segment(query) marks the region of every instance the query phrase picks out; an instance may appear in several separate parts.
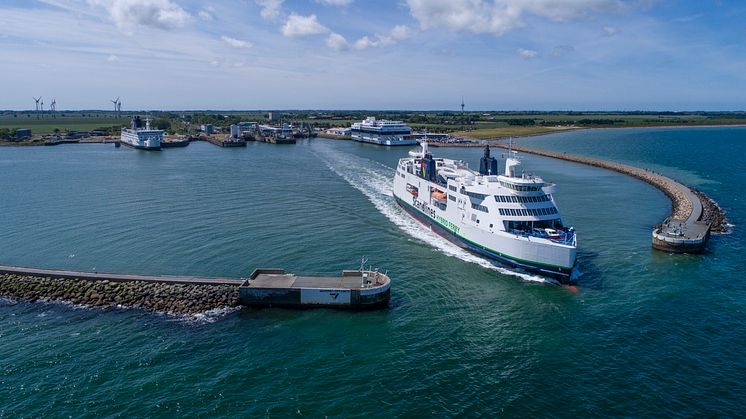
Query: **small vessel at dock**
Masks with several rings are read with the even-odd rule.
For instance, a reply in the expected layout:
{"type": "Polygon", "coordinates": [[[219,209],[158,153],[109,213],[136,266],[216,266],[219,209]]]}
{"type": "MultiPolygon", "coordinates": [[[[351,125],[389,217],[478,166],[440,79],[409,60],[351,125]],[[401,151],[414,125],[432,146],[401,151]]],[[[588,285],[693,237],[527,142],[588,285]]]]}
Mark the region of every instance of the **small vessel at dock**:
{"type": "Polygon", "coordinates": [[[287,273],[282,269],[255,269],[249,278],[239,288],[241,304],[248,306],[269,307],[274,306],[300,308],[325,307],[353,309],[365,309],[381,307],[387,305],[390,299],[390,279],[386,274],[373,270],[346,270],[338,277],[299,276],[287,273]]]}
{"type": "Polygon", "coordinates": [[[378,120],[374,117],[369,117],[360,122],[353,123],[351,127],[351,136],[354,141],[363,142],[379,145],[392,146],[398,146],[413,145],[417,144],[417,140],[408,138],[412,132],[411,128],[401,121],[382,120],[378,120]]]}
{"type": "Polygon", "coordinates": [[[144,128],[140,116],[135,116],[131,122],[131,128],[122,128],[121,133],[120,142],[125,145],[138,149],[147,150],[161,150],[161,145],[164,135],[164,130],[151,129],[150,124],[151,121],[149,115],[146,119],[145,127],[144,128]]]}

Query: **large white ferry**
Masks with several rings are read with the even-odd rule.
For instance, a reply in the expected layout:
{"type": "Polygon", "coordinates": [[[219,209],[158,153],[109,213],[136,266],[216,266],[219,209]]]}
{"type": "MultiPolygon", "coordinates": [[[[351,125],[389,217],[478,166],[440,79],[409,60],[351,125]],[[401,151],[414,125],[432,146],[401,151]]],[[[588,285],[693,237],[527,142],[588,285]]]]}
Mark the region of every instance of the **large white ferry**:
{"type": "Polygon", "coordinates": [[[138,149],[149,150],[160,150],[164,134],[164,130],[151,129],[150,124],[150,117],[146,118],[146,123],[144,129],[142,125],[142,121],[138,115],[132,119],[131,128],[122,128],[121,133],[120,142],[125,145],[138,149]]]}
{"type": "Polygon", "coordinates": [[[405,138],[411,134],[412,129],[401,121],[378,120],[374,117],[368,117],[361,122],[353,123],[351,127],[351,138],[356,141],[388,146],[412,145],[417,144],[417,140],[405,138]]]}
{"type": "Polygon", "coordinates": [[[465,161],[435,158],[428,152],[427,143],[423,142],[419,151],[409,151],[409,157],[399,160],[394,181],[394,195],[397,201],[406,211],[433,231],[463,248],[499,261],[505,264],[559,279],[563,282],[570,282],[576,258],[577,243],[574,228],[566,227],[553,198],[555,185],[544,182],[541,178],[516,172],[520,162],[515,153],[511,151],[506,160],[504,174],[499,174],[496,159],[491,157],[488,145],[480,162],[479,172],[469,169],[465,161]]]}

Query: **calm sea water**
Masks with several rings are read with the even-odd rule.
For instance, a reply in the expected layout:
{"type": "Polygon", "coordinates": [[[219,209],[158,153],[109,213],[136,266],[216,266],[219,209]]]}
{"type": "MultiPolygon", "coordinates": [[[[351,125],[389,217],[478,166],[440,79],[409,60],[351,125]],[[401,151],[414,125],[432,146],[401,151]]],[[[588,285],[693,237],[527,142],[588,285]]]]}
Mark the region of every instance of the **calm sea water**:
{"type": "MultiPolygon", "coordinates": [[[[98,310],[43,303],[0,301],[0,416],[312,416],[360,417],[485,415],[564,416],[591,415],[743,415],[746,411],[746,338],[743,229],[737,225],[746,215],[740,190],[746,176],[741,156],[746,152],[745,129],[711,129],[588,131],[525,140],[525,144],[618,159],[664,172],[699,187],[722,203],[735,227],[731,235],[714,236],[707,255],[671,255],[650,250],[650,231],[670,210],[665,195],[643,183],[609,171],[525,155],[524,168],[559,184],[558,203],[566,219],[578,230],[582,272],[577,293],[541,282],[541,278],[503,269],[432,236],[395,205],[389,188],[395,162],[409,150],[317,139],[290,146],[251,144],[245,149],[224,149],[201,143],[153,154],[98,144],[0,149],[0,263],[70,269],[144,273],[246,276],[254,267],[282,267],[296,273],[333,273],[358,266],[362,256],[389,272],[394,282],[390,309],[360,313],[321,310],[245,309],[194,321],[129,310],[98,310]]],[[[436,153],[477,163],[481,149],[437,149],[436,153]]]]}

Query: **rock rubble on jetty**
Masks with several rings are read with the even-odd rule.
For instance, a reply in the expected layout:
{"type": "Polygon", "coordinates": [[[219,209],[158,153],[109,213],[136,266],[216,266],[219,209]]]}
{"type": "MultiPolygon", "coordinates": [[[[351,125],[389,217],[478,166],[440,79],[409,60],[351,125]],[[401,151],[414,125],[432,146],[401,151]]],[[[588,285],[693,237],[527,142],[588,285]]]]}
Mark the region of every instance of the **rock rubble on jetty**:
{"type": "Polygon", "coordinates": [[[68,302],[84,306],[105,308],[111,307],[136,308],[175,315],[193,315],[211,310],[239,306],[238,286],[227,285],[208,285],[172,284],[138,281],[126,282],[98,281],[79,279],[52,278],[11,274],[0,274],[0,296],[7,298],[20,299],[32,302],[39,301],[51,301],[68,302]]]}
{"type": "MultiPolygon", "coordinates": [[[[614,162],[569,154],[512,145],[512,150],[548,157],[571,161],[611,170],[632,176],[652,185],[666,194],[672,200],[672,212],[668,218],[675,220],[687,220],[693,211],[692,203],[683,185],[665,176],[649,170],[614,162]]],[[[703,208],[703,214],[700,218],[701,221],[710,222],[712,232],[723,232],[728,225],[723,210],[710,198],[697,190],[689,189],[700,198],[703,208]]],[[[497,144],[501,147],[508,148],[505,144],[497,144]]]]}
{"type": "Polygon", "coordinates": [[[725,213],[715,201],[708,196],[698,190],[692,189],[692,192],[698,196],[703,206],[703,214],[700,220],[710,224],[712,233],[726,233],[729,228],[729,224],[725,215],[725,213]]]}

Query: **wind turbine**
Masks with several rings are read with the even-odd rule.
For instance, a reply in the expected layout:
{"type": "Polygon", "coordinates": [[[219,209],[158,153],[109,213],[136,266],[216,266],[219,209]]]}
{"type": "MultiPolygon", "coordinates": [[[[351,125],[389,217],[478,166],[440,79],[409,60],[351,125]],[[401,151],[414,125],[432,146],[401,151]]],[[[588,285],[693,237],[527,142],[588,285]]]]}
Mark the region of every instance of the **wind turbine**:
{"type": "Polygon", "coordinates": [[[117,111],[118,109],[119,97],[115,98],[117,99],[111,100],[110,100],[114,105],[114,111],[116,116],[118,117],[117,111]]]}
{"type": "Polygon", "coordinates": [[[36,109],[35,107],[37,118],[38,119],[39,117],[39,104],[42,97],[37,98],[33,97],[32,97],[35,101],[36,109]]]}
{"type": "Polygon", "coordinates": [[[52,114],[52,116],[56,118],[55,111],[56,113],[56,98],[53,98],[53,99],[50,105],[50,110],[52,114]]]}
{"type": "Polygon", "coordinates": [[[117,113],[118,117],[121,117],[121,101],[118,101],[117,106],[117,113]]]}

